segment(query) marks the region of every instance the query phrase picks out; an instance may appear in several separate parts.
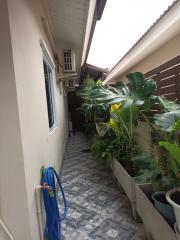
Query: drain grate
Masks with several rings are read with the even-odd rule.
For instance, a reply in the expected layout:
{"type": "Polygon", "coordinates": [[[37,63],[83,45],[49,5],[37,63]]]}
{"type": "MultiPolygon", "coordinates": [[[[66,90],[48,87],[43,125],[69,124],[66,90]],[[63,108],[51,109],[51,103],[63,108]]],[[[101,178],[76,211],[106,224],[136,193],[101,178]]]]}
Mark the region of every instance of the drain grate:
{"type": "Polygon", "coordinates": [[[81,150],[81,152],[86,153],[87,153],[91,152],[90,148],[85,149],[81,150]]]}

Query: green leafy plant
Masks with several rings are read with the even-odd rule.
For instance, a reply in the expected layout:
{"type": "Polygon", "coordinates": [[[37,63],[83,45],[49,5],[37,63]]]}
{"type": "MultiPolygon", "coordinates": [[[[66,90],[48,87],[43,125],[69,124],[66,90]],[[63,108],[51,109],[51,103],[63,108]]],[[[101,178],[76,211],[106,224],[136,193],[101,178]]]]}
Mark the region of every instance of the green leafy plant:
{"type": "Polygon", "coordinates": [[[156,85],[153,79],[150,79],[146,80],[143,74],[139,72],[134,72],[136,73],[131,73],[127,74],[128,81],[126,85],[120,82],[114,85],[110,86],[108,86],[105,90],[98,93],[92,93],[92,96],[98,100],[96,101],[98,101],[110,104],[110,105],[114,104],[119,103],[125,100],[128,104],[134,104],[138,106],[143,106],[143,105],[147,107],[148,103],[150,105],[154,102],[154,98],[151,97],[153,92],[154,92],[156,85]]]}
{"type": "Polygon", "coordinates": [[[91,95],[98,92],[102,90],[103,92],[104,87],[102,83],[102,81],[95,81],[91,79],[89,79],[85,81],[82,86],[81,89],[78,90],[76,94],[82,98],[83,102],[79,110],[85,117],[86,125],[86,132],[91,132],[88,130],[92,129],[95,130],[95,123],[99,123],[103,122],[107,120],[109,115],[109,106],[105,104],[97,102],[97,100],[96,99],[91,97],[91,95]]]}
{"type": "Polygon", "coordinates": [[[95,112],[98,111],[100,110],[96,108],[100,108],[101,104],[97,104],[95,100],[88,97],[92,94],[90,93],[93,92],[98,91],[101,85],[97,84],[94,80],[89,79],[85,81],[82,86],[76,93],[76,94],[82,98],[83,102],[79,110],[80,110],[83,115],[84,115],[87,122],[90,121],[94,121],[95,112]]]}
{"type": "Polygon", "coordinates": [[[135,178],[136,181],[145,183],[149,182],[154,183],[156,179],[160,174],[160,173],[157,162],[155,161],[153,157],[145,153],[141,153],[140,155],[135,156],[132,160],[134,161],[135,165],[137,165],[140,170],[138,172],[136,177],[135,178]]]}
{"type": "MultiPolygon", "coordinates": [[[[154,116],[155,122],[156,125],[162,130],[166,132],[170,132],[180,130],[180,109],[175,109],[177,110],[175,110],[161,114],[157,114],[154,116]]],[[[178,107],[180,108],[180,106],[178,107]]]]}
{"type": "Polygon", "coordinates": [[[125,83],[120,82],[110,86],[104,86],[101,81],[96,82],[91,80],[88,80],[77,94],[82,97],[83,103],[80,110],[85,116],[87,125],[98,123],[103,137],[96,137],[92,146],[93,155],[98,162],[106,164],[115,157],[120,161],[129,173],[133,176],[137,176],[138,173],[145,181],[151,180],[156,189],[167,189],[174,184],[178,184],[179,159],[178,162],[172,153],[175,154],[174,145],[172,151],[172,144],[178,146],[179,142],[180,118],[180,105],[174,102],[166,100],[163,96],[155,96],[154,91],[156,87],[156,82],[152,79],[145,79],[144,75],[138,72],[127,74],[127,82],[125,83]],[[157,151],[157,156],[149,157],[145,156],[134,158],[139,152],[139,151],[135,138],[136,130],[139,120],[143,118],[147,122],[156,136],[156,143],[153,148],[157,151]],[[155,105],[158,105],[163,113],[155,115],[154,119],[154,123],[148,118],[146,113],[150,111],[155,105]]]}
{"type": "Polygon", "coordinates": [[[144,154],[143,155],[137,156],[133,159],[140,169],[137,175],[139,175],[134,179],[138,182],[143,182],[151,183],[153,187],[154,191],[166,191],[170,189],[175,186],[179,185],[180,181],[180,180],[177,174],[175,174],[173,167],[169,161],[169,166],[168,173],[165,168],[164,170],[163,165],[162,165],[151,156],[144,154]]]}
{"type": "Polygon", "coordinates": [[[91,149],[92,151],[93,156],[99,166],[104,166],[109,167],[111,163],[118,154],[119,148],[118,148],[119,146],[117,142],[117,139],[112,137],[110,138],[103,137],[96,135],[95,135],[92,141],[91,149]]]}
{"type": "MultiPolygon", "coordinates": [[[[179,145],[179,140],[180,120],[180,109],[177,109],[172,111],[160,114],[155,115],[155,123],[159,132],[159,134],[161,138],[156,147],[157,148],[159,148],[160,154],[158,158],[158,160],[162,166],[163,165],[170,166],[170,168],[175,170],[175,165],[177,168],[177,161],[178,157],[180,160],[179,145]]],[[[180,105],[175,104],[175,108],[176,107],[180,105]]],[[[172,108],[173,104],[171,104],[172,108]]]]}
{"type": "Polygon", "coordinates": [[[167,150],[167,151],[170,155],[172,157],[170,162],[171,166],[171,168],[176,176],[178,174],[180,173],[180,147],[178,145],[163,141],[162,141],[158,143],[160,144],[159,145],[167,150]]]}
{"type": "MultiPolygon", "coordinates": [[[[180,186],[180,149],[179,145],[175,142],[176,138],[169,137],[169,133],[170,134],[176,130],[172,127],[174,125],[174,121],[171,121],[171,124],[169,124],[169,116],[173,116],[170,114],[165,114],[166,118],[158,119],[160,124],[161,130],[163,129],[165,133],[164,138],[168,138],[173,142],[165,141],[159,141],[157,148],[157,150],[160,154],[156,155],[158,156],[155,160],[151,157],[147,158],[141,157],[135,159],[136,163],[137,164],[141,167],[141,171],[139,171],[140,176],[136,178],[138,179],[136,180],[149,181],[153,184],[154,190],[163,190],[165,191],[170,189],[176,186],[180,186]],[[168,124],[168,128],[163,126],[167,126],[168,124]],[[164,123],[168,123],[167,125],[164,123]],[[143,163],[144,165],[141,164],[143,163]]],[[[160,115],[157,117],[160,118],[160,115]]],[[[176,122],[179,122],[179,118],[178,121],[176,122]]],[[[164,116],[164,114],[161,115],[164,116]]]]}
{"type": "Polygon", "coordinates": [[[127,83],[123,84],[122,82],[118,82],[117,84],[105,87],[96,92],[91,92],[90,97],[96,100],[97,103],[102,103],[110,105],[117,104],[121,103],[125,101],[127,106],[136,105],[139,110],[139,118],[143,118],[149,125],[156,134],[161,141],[161,138],[155,128],[151,121],[145,114],[150,111],[152,107],[158,105],[162,112],[166,112],[173,111],[180,109],[180,105],[174,102],[166,100],[163,96],[157,96],[153,94],[156,87],[156,83],[152,78],[146,79],[143,74],[139,72],[134,72],[136,73],[131,73],[127,74],[127,83]]]}
{"type": "Polygon", "coordinates": [[[135,104],[133,105],[125,104],[128,102],[124,101],[119,104],[115,104],[111,106],[110,115],[110,120],[106,125],[113,131],[116,136],[119,146],[119,154],[117,159],[121,162],[128,172],[133,176],[136,174],[136,169],[133,162],[132,163],[131,158],[137,154],[137,146],[135,140],[135,132],[137,125],[138,114],[139,114],[137,106],[135,104]]]}
{"type": "Polygon", "coordinates": [[[127,75],[128,80],[128,84],[119,83],[115,85],[111,86],[102,86],[97,90],[89,92],[88,99],[93,99],[97,105],[100,104],[111,105],[110,116],[110,121],[106,122],[106,126],[113,130],[117,138],[119,145],[119,149],[120,149],[118,158],[128,171],[132,175],[136,175],[136,170],[134,164],[130,159],[137,154],[137,145],[135,141],[135,131],[137,127],[140,114],[144,117],[144,113],[141,111],[148,111],[154,103],[156,99],[151,95],[154,91],[156,86],[155,82],[151,79],[146,80],[142,73],[137,72],[135,73],[131,73],[127,75]]]}

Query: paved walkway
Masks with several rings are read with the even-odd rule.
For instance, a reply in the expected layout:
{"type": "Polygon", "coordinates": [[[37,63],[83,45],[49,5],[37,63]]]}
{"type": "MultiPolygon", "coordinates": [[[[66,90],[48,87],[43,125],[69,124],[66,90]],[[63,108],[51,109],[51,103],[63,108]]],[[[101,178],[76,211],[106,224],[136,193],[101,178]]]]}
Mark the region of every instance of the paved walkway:
{"type": "Polygon", "coordinates": [[[76,133],[75,136],[71,137],[69,141],[62,173],[62,181],[69,207],[68,212],[68,216],[62,226],[62,230],[63,240],[120,240],[142,240],[143,238],[142,228],[141,224],[136,224],[132,217],[130,204],[126,196],[113,179],[111,171],[107,170],[98,169],[95,162],[92,157],[91,153],[87,151],[82,151],[88,149],[88,145],[86,137],[80,133],[76,133]]]}

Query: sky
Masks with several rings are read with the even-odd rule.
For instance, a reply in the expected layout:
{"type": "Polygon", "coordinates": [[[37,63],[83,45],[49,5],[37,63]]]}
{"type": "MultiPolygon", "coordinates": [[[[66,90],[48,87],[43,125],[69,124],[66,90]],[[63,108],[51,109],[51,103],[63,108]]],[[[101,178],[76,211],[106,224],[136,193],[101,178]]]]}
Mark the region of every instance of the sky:
{"type": "Polygon", "coordinates": [[[156,20],[168,7],[168,6],[172,4],[173,0],[107,0],[107,1],[101,20],[97,22],[91,46],[87,62],[94,65],[104,68],[109,68],[109,71],[142,35],[156,20]]]}

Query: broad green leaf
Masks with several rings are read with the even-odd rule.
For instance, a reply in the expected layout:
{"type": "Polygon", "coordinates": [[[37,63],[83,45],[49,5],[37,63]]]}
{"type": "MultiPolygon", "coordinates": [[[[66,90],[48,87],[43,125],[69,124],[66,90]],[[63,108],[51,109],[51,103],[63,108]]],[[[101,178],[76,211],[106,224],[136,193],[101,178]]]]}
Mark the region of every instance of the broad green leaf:
{"type": "Polygon", "coordinates": [[[170,142],[160,141],[159,144],[160,146],[165,148],[175,160],[179,161],[179,165],[180,163],[180,147],[175,144],[169,143],[170,142]]]}
{"type": "Polygon", "coordinates": [[[173,131],[174,129],[175,131],[174,126],[180,119],[180,109],[173,111],[162,114],[157,114],[154,116],[155,122],[155,124],[159,126],[162,130],[169,132],[173,131]]]}

